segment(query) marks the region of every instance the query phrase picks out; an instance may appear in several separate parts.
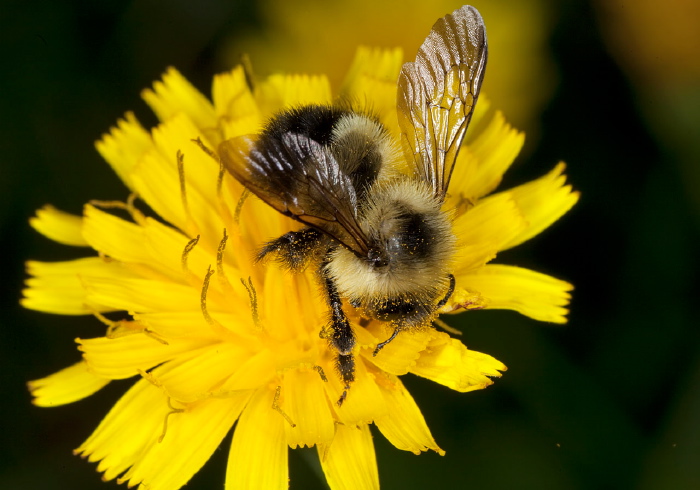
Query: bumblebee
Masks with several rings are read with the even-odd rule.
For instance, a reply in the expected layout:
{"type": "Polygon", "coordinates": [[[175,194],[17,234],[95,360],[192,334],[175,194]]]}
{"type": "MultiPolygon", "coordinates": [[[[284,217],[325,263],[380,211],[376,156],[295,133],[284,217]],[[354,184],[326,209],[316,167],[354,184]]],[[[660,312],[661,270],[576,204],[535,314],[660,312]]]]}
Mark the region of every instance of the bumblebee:
{"type": "Polygon", "coordinates": [[[336,367],[345,387],[338,404],[342,404],[355,377],[355,335],[345,312],[346,301],[365,317],[387,322],[393,329],[392,335],[376,347],[374,355],[403,331],[430,325],[456,288],[451,269],[457,242],[451,230],[451,214],[442,209],[456,159],[479,95],[487,59],[487,42],[483,20],[475,7],[465,6],[438,20],[418,51],[415,61],[403,64],[398,80],[397,107],[403,157],[409,164],[410,173],[400,172],[399,155],[387,130],[371,115],[338,106],[312,105],[290,109],[275,116],[259,135],[234,138],[221,143],[218,154],[226,170],[246,188],[281,213],[306,225],[264,244],[258,255],[258,261],[272,255],[284,266],[295,272],[314,264],[330,310],[327,339],[336,356],[336,367]]]}

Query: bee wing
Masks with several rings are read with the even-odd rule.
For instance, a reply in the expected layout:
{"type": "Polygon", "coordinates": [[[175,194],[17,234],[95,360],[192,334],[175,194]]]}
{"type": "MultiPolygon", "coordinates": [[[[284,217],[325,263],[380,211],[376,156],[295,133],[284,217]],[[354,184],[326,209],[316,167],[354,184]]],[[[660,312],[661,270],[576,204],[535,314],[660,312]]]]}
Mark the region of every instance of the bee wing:
{"type": "Polygon", "coordinates": [[[368,250],[367,240],[357,220],[357,196],[351,180],[341,169],[332,154],[319,143],[301,134],[285,133],[280,141],[272,138],[265,141],[264,148],[258,145],[255,137],[244,136],[224,141],[219,148],[220,157],[225,168],[248,189],[279,212],[296,220],[319,229],[341,244],[365,257],[368,250]]]}
{"type": "Polygon", "coordinates": [[[487,42],[483,20],[477,10],[470,6],[464,6],[437,21],[419,50],[415,62],[405,63],[399,76],[397,102],[398,114],[403,149],[407,159],[414,162],[417,175],[432,186],[435,196],[444,199],[458,152],[479,94],[487,58],[487,42]]]}

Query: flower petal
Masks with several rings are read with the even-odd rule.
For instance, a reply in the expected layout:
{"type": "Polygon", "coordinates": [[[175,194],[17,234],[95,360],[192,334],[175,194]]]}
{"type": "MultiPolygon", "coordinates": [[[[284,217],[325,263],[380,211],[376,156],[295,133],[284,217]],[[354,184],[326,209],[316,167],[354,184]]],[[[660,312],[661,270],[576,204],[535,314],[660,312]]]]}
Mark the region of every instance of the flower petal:
{"type": "Polygon", "coordinates": [[[536,320],[557,323],[565,323],[568,311],[566,307],[570,300],[570,291],[574,288],[571,284],[544,274],[527,269],[505,265],[490,264],[480,269],[475,270],[458,277],[458,281],[479,292],[487,301],[487,308],[498,309],[511,309],[536,320]]]}
{"type": "MultiPolygon", "coordinates": [[[[427,328],[401,332],[375,356],[374,351],[378,341],[376,339],[371,349],[361,349],[361,354],[370,363],[389,373],[396,375],[404,375],[408,372],[435,334],[435,329],[427,328]]],[[[383,341],[389,338],[393,332],[392,328],[385,323],[373,322],[365,329],[374,334],[375,338],[383,341]]]]}
{"type": "Polygon", "coordinates": [[[438,332],[438,334],[411,370],[415,374],[426,378],[460,392],[466,392],[484,388],[494,383],[489,377],[499,377],[506,368],[502,363],[491,356],[467,349],[459,340],[451,338],[445,333],[438,332]]]}
{"type": "Polygon", "coordinates": [[[23,290],[23,297],[19,302],[26,308],[57,314],[70,315],[82,315],[110,311],[114,309],[103,304],[91,302],[87,296],[85,281],[87,277],[98,277],[107,278],[111,281],[134,278],[134,274],[125,268],[118,262],[110,261],[97,257],[89,257],[69,261],[51,262],[28,261],[26,265],[28,274],[32,276],[26,282],[27,288],[23,290]]]}
{"type": "Polygon", "coordinates": [[[450,185],[450,189],[453,194],[472,200],[479,198],[493,191],[501,181],[504,173],[510,166],[519,153],[524,143],[524,134],[512,128],[506,121],[502,113],[498,110],[491,119],[485,129],[476,136],[466,147],[461,150],[450,185]]]}
{"type": "Polygon", "coordinates": [[[392,134],[399,134],[398,122],[396,116],[396,81],[402,66],[403,54],[401,48],[387,49],[373,49],[365,47],[359,47],[339,93],[354,104],[355,109],[366,111],[377,115],[384,126],[392,134]]]}
{"type": "MultiPolygon", "coordinates": [[[[362,357],[355,357],[355,381],[351,383],[346,398],[340,407],[335,406],[336,415],[338,420],[345,425],[350,426],[372,422],[376,417],[380,417],[387,413],[388,409],[383,396],[378,387],[373,374],[369,372],[362,357]]],[[[344,391],[344,386],[335,369],[335,361],[327,363],[324,367],[328,381],[324,383],[329,399],[335,403],[344,391]]]]}
{"type": "Polygon", "coordinates": [[[416,454],[431,449],[444,456],[444,451],[440,449],[434,440],[419,408],[410,394],[405,388],[398,377],[378,374],[377,377],[379,385],[388,407],[388,413],[382,417],[376,419],[375,423],[383,435],[398,449],[410,451],[416,454]]]}
{"type": "Polygon", "coordinates": [[[503,244],[510,241],[525,228],[526,223],[512,196],[507,192],[502,192],[480,200],[478,204],[455,219],[453,229],[458,240],[457,251],[458,249],[456,276],[466,271],[480,267],[495,257],[497,252],[503,248],[503,244]]]}
{"type": "Polygon", "coordinates": [[[161,81],[154,82],[153,89],[145,89],[142,93],[142,97],[156,114],[162,123],[178,113],[186,115],[198,128],[216,128],[217,121],[214,108],[209,100],[205,97],[184,77],[176,69],[169,67],[163,76],[161,81]]]}
{"type": "Polygon", "coordinates": [[[259,106],[264,117],[268,117],[277,111],[294,107],[312,104],[331,104],[332,98],[330,84],[326,76],[290,75],[275,74],[269,77],[258,86],[259,90],[256,95],[259,106]]]}
{"type": "MultiPolygon", "coordinates": [[[[223,140],[242,135],[251,134],[259,132],[261,121],[260,112],[248,84],[243,66],[239,65],[232,70],[214,77],[212,92],[213,101],[216,113],[222,125],[223,140]]],[[[215,141],[218,147],[219,141],[215,141]]]]}
{"type": "Polygon", "coordinates": [[[147,450],[125,474],[118,482],[126,482],[130,486],[139,483],[150,490],[164,490],[177,489],[186,484],[211,456],[231,428],[250,397],[250,392],[233,394],[226,398],[205,400],[187,405],[182,413],[174,413],[169,417],[163,439],[149,446],[147,450]]]}
{"type": "Polygon", "coordinates": [[[59,210],[50,205],[47,205],[37,211],[35,217],[30,218],[29,223],[34,229],[43,235],[52,240],[62,244],[76,246],[89,246],[82,234],[82,217],[73,215],[59,210]]]}
{"type": "Polygon", "coordinates": [[[332,444],[328,448],[318,447],[319,456],[321,464],[331,490],[352,490],[361,489],[366,490],[379,489],[379,480],[377,466],[372,437],[367,423],[356,426],[338,425],[336,429],[336,434],[332,444]]]}
{"type": "Polygon", "coordinates": [[[294,423],[295,427],[285,423],[285,428],[287,444],[292,448],[305,446],[310,447],[316,444],[329,444],[334,436],[334,421],[328,403],[323,381],[316,370],[300,368],[286,371],[284,377],[281,393],[284,399],[280,403],[282,408],[294,423]]]}
{"type": "Polygon", "coordinates": [[[99,377],[89,371],[86,363],[82,361],[42,379],[30,381],[28,385],[33,397],[32,403],[37,406],[46,407],[63,405],[83,399],[93,394],[109,383],[110,379],[99,377]]]}
{"type": "Polygon", "coordinates": [[[511,189],[510,192],[527,221],[527,226],[511,240],[504,245],[504,249],[513,247],[533,237],[547,228],[569,210],[579,199],[581,193],[572,191],[572,187],[565,184],[566,178],[563,174],[565,167],[565,163],[560,163],[550,172],[541,178],[511,189]]]}
{"type": "Polygon", "coordinates": [[[109,134],[104,134],[101,139],[95,143],[96,148],[100,154],[109,164],[129,189],[134,190],[131,180],[131,172],[145,152],[153,146],[150,135],[140,124],[132,112],[128,112],[124,119],[118,120],[116,127],[112,127],[109,134]]]}
{"type": "Polygon", "coordinates": [[[284,424],[287,424],[282,415],[273,409],[274,391],[266,387],[257,391],[248,404],[235,429],[227,467],[225,490],[283,490],[288,488],[288,452],[286,441],[284,424]]]}
{"type": "MultiPolygon", "coordinates": [[[[112,338],[102,337],[90,339],[77,339],[80,350],[91,371],[98,376],[110,379],[122,379],[134,376],[164,362],[185,354],[189,355],[195,353],[204,359],[206,350],[197,350],[215,342],[210,338],[205,338],[194,335],[185,338],[162,340],[160,339],[135,330],[133,334],[112,338]]],[[[218,346],[217,353],[221,350],[218,346]]]]}

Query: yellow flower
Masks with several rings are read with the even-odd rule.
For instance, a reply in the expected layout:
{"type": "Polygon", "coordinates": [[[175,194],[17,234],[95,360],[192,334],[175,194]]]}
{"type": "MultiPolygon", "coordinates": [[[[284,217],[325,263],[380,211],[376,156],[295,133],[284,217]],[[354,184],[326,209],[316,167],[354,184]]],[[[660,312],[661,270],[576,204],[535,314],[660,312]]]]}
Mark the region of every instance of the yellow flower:
{"type": "MultiPolygon", "coordinates": [[[[331,489],[379,488],[378,473],[369,425],[373,423],[396,448],[417,453],[430,450],[443,454],[400,376],[411,372],[461,392],[484,388],[506,367],[493,357],[471,350],[446,333],[430,328],[401,334],[374,357],[374,347],[390,333],[382,323],[351,318],[357,339],[355,380],[342,407],[336,403],[345,388],[334,367],[335,354],[318,334],[327,323],[327,305],[316,285],[314,271],[291,275],[278,267],[255,264],[252,259],[262,243],[292,230],[296,224],[257,199],[242,199],[244,188],[224,171],[210,152],[227,138],[256,132],[272,112],[284,107],[334,101],[326,77],[272,75],[250,90],[243,67],[215,77],[211,103],[172,68],[143,96],[161,122],[148,133],[131,113],[97,143],[97,149],[134,194],[124,203],[96,201],[85,206],[83,216],[73,216],[46,206],[30,221],[33,227],[56,242],[96,250],[90,257],[64,262],[29,262],[27,287],[22,302],[27,308],[59,314],[96,316],[108,326],[106,336],[77,340],[83,360],[57,373],[30,383],[35,405],[52,406],[74,402],[99,390],[113,379],[139,378],[76,452],[99,466],[105,477],[152,490],[180,488],[199,470],[235,424],[225,483],[228,489],[287,488],[287,447],[315,446],[331,489]]],[[[480,308],[508,308],[542,321],[564,323],[571,285],[548,276],[512,266],[487,264],[498,252],[531,238],[566,212],[579,198],[564,181],[562,163],[542,179],[491,195],[523,144],[523,135],[510,127],[499,112],[489,116],[483,96],[471,125],[477,129],[461,152],[446,205],[455,210],[454,231],[459,243],[456,289],[443,313],[480,308]]],[[[340,94],[373,109],[396,136],[395,93],[402,52],[360,49],[340,94]]]]}

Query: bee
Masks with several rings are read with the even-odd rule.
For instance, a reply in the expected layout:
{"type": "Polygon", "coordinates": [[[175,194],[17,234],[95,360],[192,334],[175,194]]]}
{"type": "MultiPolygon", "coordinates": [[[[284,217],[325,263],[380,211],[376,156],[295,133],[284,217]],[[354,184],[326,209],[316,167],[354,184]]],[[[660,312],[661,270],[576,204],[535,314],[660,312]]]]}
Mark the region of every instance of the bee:
{"type": "Polygon", "coordinates": [[[400,172],[399,155],[387,130],[372,115],[337,105],[312,105],[293,108],[276,115],[257,136],[243,136],[222,142],[218,152],[225,169],[247,189],[281,213],[306,226],[263,244],[257,260],[272,256],[295,273],[314,264],[329,307],[329,324],[321,333],[336,353],[336,368],[345,388],[337,404],[342,404],[354,379],[356,339],[346,313],[345,300],[363,316],[385,322],[394,330],[390,337],[377,345],[374,356],[402,331],[431,325],[439,309],[447,303],[456,286],[451,270],[457,242],[451,230],[451,213],[442,209],[456,159],[479,95],[487,59],[487,42],[483,20],[475,7],[465,6],[438,20],[419,49],[415,61],[403,64],[398,80],[397,109],[403,155],[411,171],[400,172]]]}

